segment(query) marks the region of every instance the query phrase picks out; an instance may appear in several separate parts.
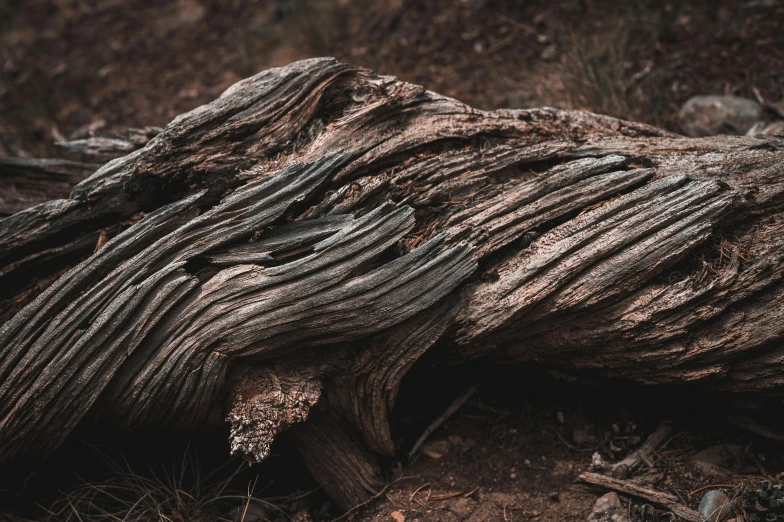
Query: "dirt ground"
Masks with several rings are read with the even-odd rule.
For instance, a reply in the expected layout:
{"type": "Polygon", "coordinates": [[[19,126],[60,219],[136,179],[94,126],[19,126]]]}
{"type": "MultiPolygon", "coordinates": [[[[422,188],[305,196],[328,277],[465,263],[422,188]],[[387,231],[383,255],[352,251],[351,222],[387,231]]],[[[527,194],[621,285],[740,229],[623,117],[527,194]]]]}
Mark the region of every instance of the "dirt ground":
{"type": "Polygon", "coordinates": [[[652,123],[676,130],[675,113],[681,103],[694,94],[733,93],[752,97],[755,89],[774,102],[784,95],[784,3],[776,0],[694,1],[689,2],[577,0],[515,2],[510,0],[167,0],[0,0],[0,155],[61,156],[52,142],[85,134],[87,130],[122,131],[129,127],[163,126],[175,116],[212,99],[235,81],[267,68],[310,56],[329,55],[414,82],[481,108],[552,106],[585,109],[652,123]]]}
{"type": "MultiPolygon", "coordinates": [[[[589,470],[595,453],[609,463],[623,459],[663,423],[673,427],[663,446],[630,477],[638,483],[673,495],[683,504],[696,510],[707,489],[719,489],[733,499],[767,479],[779,484],[784,470],[784,447],[726,423],[726,405],[721,399],[690,389],[647,388],[619,382],[574,381],[548,375],[543,368],[475,362],[458,368],[434,368],[421,363],[407,376],[392,419],[398,455],[384,464],[389,486],[368,503],[342,514],[317,487],[283,434],[265,463],[250,468],[235,459],[227,466],[227,433],[109,435],[101,439],[72,439],[26,480],[23,490],[0,492],[0,504],[29,520],[65,521],[122,520],[130,505],[146,501],[175,521],[310,522],[348,520],[355,522],[494,521],[564,522],[586,520],[599,496],[607,492],[578,482],[579,475],[589,470]],[[419,453],[407,458],[413,443],[459,394],[478,382],[480,386],[470,399],[429,437],[419,453]],[[695,463],[695,454],[718,445],[729,450],[720,456],[718,467],[695,463]],[[89,517],[93,504],[116,515],[89,517]],[[205,505],[222,496],[220,507],[205,514],[205,505]],[[248,490],[255,498],[245,509],[248,490]],[[228,478],[222,471],[241,470],[228,478]]],[[[631,522],[671,522],[670,513],[641,499],[620,495],[631,522]]],[[[733,515],[742,521],[741,508],[733,515]]]]}
{"type": "MultiPolygon", "coordinates": [[[[416,83],[482,108],[552,106],[586,109],[656,124],[677,131],[676,110],[692,94],[728,93],[777,100],[784,96],[784,1],[769,0],[671,2],[587,0],[513,2],[498,0],[363,1],[349,0],[193,0],[162,1],[118,0],[0,0],[0,156],[65,156],[53,142],[83,136],[90,131],[120,132],[130,127],[163,126],[175,116],[212,99],[237,80],[264,69],[310,56],[329,55],[416,83]]],[[[662,422],[672,422],[673,436],[654,458],[655,474],[644,466],[649,482],[696,508],[707,486],[717,484],[732,497],[764,476],[774,480],[784,467],[779,447],[725,424],[720,400],[690,391],[635,389],[624,392],[623,383],[581,384],[543,377],[541,369],[503,368],[485,371],[479,391],[429,439],[424,449],[409,463],[404,455],[428,423],[469,385],[461,369],[436,375],[423,369],[406,381],[398,408],[410,413],[394,427],[402,455],[386,465],[392,485],[370,503],[342,516],[349,520],[419,521],[486,520],[557,522],[586,519],[599,493],[576,482],[597,451],[610,461],[624,457],[662,422]],[[689,460],[694,453],[720,443],[743,447],[742,456],[709,474],[689,460]]],[[[278,520],[329,520],[340,515],[319,491],[303,494],[313,485],[283,448],[278,461],[247,473],[266,479],[285,467],[290,478],[274,487],[277,497],[256,515],[278,520]]],[[[30,482],[24,492],[12,492],[10,502],[28,514],[58,495],[57,475],[49,469],[30,482]],[[36,484],[48,483],[45,498],[36,498],[36,484]]],[[[660,512],[649,513],[640,501],[624,498],[635,521],[670,520],[660,512]]]]}
{"type": "MultiPolygon", "coordinates": [[[[468,373],[483,381],[477,393],[447,422],[435,432],[410,464],[393,472],[393,483],[375,503],[358,510],[354,520],[369,521],[480,521],[489,520],[555,522],[587,519],[598,496],[606,492],[577,482],[578,475],[589,470],[595,453],[613,463],[627,455],[663,422],[672,426],[671,435],[653,457],[653,468],[643,465],[633,476],[640,483],[677,496],[683,504],[696,510],[705,491],[712,486],[726,492],[731,499],[739,495],[742,489],[765,479],[776,481],[776,476],[783,468],[781,447],[731,427],[723,419],[724,404],[697,391],[630,387],[622,383],[570,382],[544,375],[541,368],[489,366],[481,370],[474,365],[462,370],[421,371],[413,375],[400,399],[401,406],[413,414],[396,425],[400,446],[405,449],[456,395],[471,384],[468,373]],[[691,459],[698,452],[720,444],[743,449],[738,458],[724,457],[720,469],[699,465],[691,459]]],[[[644,501],[621,496],[631,519],[639,522],[670,519],[665,511],[648,512],[644,501]]]]}

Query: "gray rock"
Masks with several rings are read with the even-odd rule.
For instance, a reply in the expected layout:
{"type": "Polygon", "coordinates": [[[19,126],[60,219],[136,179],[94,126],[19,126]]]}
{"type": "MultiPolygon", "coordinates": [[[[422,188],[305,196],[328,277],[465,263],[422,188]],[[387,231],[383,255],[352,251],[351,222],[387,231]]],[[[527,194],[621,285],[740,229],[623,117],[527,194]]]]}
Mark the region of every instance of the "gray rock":
{"type": "Polygon", "coordinates": [[[720,522],[726,519],[732,513],[733,509],[732,502],[725,493],[717,490],[709,490],[704,495],[698,509],[701,514],[706,517],[706,522],[720,522]]]}
{"type": "Polygon", "coordinates": [[[707,475],[716,476],[724,475],[730,472],[724,466],[732,468],[738,463],[745,448],[740,445],[716,445],[705,449],[691,456],[689,460],[701,471],[707,475]]]}
{"type": "Polygon", "coordinates": [[[627,510],[621,503],[619,498],[615,491],[604,495],[597,500],[591,514],[588,519],[589,522],[629,522],[630,520],[627,510]]]}
{"type": "Polygon", "coordinates": [[[760,104],[753,100],[734,96],[705,96],[701,95],[692,97],[684,104],[679,112],[679,123],[684,133],[689,136],[698,137],[722,134],[744,135],[759,121],[764,119],[765,110],[760,104]]]}

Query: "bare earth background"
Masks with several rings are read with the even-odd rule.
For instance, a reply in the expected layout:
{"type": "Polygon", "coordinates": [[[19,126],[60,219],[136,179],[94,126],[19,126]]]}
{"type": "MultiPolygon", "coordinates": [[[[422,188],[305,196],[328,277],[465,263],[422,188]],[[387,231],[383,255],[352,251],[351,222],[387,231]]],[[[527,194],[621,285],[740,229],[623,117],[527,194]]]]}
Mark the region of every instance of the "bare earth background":
{"type": "MultiPolygon", "coordinates": [[[[64,157],[54,141],[82,137],[89,131],[120,132],[130,127],[163,126],[179,114],[211,100],[236,81],[260,71],[306,57],[329,55],[422,85],[480,108],[552,106],[584,109],[651,123],[677,131],[677,107],[694,94],[736,94],[753,98],[755,90],[770,101],[784,96],[784,2],[769,0],[677,2],[586,0],[512,2],[497,0],[364,1],[348,0],[189,0],[167,1],[117,0],[0,0],[0,156],[64,157]]],[[[578,474],[588,468],[594,450],[610,458],[624,456],[662,421],[675,420],[674,438],[656,455],[657,488],[671,492],[696,509],[706,485],[717,484],[732,497],[745,485],[783,470],[780,447],[713,422],[722,406],[687,390],[629,390],[540,378],[536,369],[451,369],[435,376],[424,361],[404,385],[400,400],[412,414],[395,427],[403,451],[467,384],[466,370],[485,383],[452,420],[434,434],[426,452],[405,467],[390,461],[390,479],[399,479],[374,502],[347,516],[355,520],[526,520],[558,522],[587,519],[597,494],[573,483],[578,474]],[[690,455],[720,441],[745,448],[737,462],[722,462],[728,470],[713,476],[689,460],[690,455]]],[[[290,492],[312,487],[283,442],[268,466],[242,472],[235,480],[258,480],[259,489],[285,468],[286,481],[258,495],[284,495],[262,510],[245,512],[245,519],[329,519],[337,512],[318,491],[304,496],[290,492]]],[[[76,472],[90,474],[68,455],[86,451],[68,447],[8,502],[28,514],[58,495],[60,477],[76,472]]],[[[629,504],[629,514],[644,522],[658,519],[659,513],[647,513],[637,501],[629,504]]],[[[78,520],[66,510],[52,518],[78,520]]]]}
{"type": "Polygon", "coordinates": [[[509,0],[194,0],[162,1],[124,0],[0,0],[0,155],[52,155],[52,142],[91,124],[107,131],[150,125],[163,126],[175,116],[212,99],[235,81],[265,69],[307,57],[326,55],[412,81],[480,108],[552,106],[586,109],[656,124],[676,131],[675,113],[682,102],[694,94],[738,94],[752,97],[755,86],[766,99],[777,101],[784,93],[784,4],[775,0],[714,1],[700,0],[686,2],[583,0],[517,2],[509,0]]]}

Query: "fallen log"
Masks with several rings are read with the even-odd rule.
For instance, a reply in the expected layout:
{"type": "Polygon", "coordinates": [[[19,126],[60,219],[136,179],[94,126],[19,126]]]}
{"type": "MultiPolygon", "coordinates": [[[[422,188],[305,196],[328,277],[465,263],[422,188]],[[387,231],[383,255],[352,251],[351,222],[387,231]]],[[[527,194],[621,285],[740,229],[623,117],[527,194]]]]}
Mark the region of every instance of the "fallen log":
{"type": "Polygon", "coordinates": [[[313,475],[344,508],[368,499],[383,483],[379,458],[395,454],[387,418],[405,374],[428,349],[452,362],[481,357],[519,361],[650,384],[692,384],[758,408],[784,392],[782,337],[784,289],[784,139],[770,136],[685,138],[645,125],[583,112],[548,109],[480,111],[420,87],[327,59],[311,59],[264,72],[235,84],[215,101],[178,117],[141,149],[109,162],[76,186],[68,199],[51,200],[0,220],[0,454],[0,464],[28,466],[51,453],[76,429],[191,429],[230,424],[232,451],[263,460],[275,435],[288,428],[313,475]]]}

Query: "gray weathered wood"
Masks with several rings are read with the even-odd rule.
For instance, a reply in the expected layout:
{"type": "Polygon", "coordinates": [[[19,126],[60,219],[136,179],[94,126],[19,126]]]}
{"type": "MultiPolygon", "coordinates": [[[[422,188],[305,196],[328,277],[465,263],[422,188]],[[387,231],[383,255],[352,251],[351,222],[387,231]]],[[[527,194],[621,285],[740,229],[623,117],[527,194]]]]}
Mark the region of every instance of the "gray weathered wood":
{"type": "MultiPolygon", "coordinates": [[[[535,361],[562,371],[577,370],[649,384],[692,384],[757,407],[769,407],[784,393],[784,314],[784,139],[770,136],[685,138],[648,126],[583,112],[552,109],[481,111],[419,87],[329,59],[311,59],[264,72],[235,84],[215,101],[178,117],[141,148],[105,164],[69,194],[0,219],[0,452],[0,462],[43,459],[78,427],[193,429],[230,423],[232,450],[262,459],[276,435],[287,428],[314,475],[345,508],[372,495],[380,484],[379,456],[395,453],[387,419],[404,374],[426,350],[451,363],[484,356],[506,361],[535,361]]],[[[733,419],[755,414],[738,408],[733,419]]]]}

